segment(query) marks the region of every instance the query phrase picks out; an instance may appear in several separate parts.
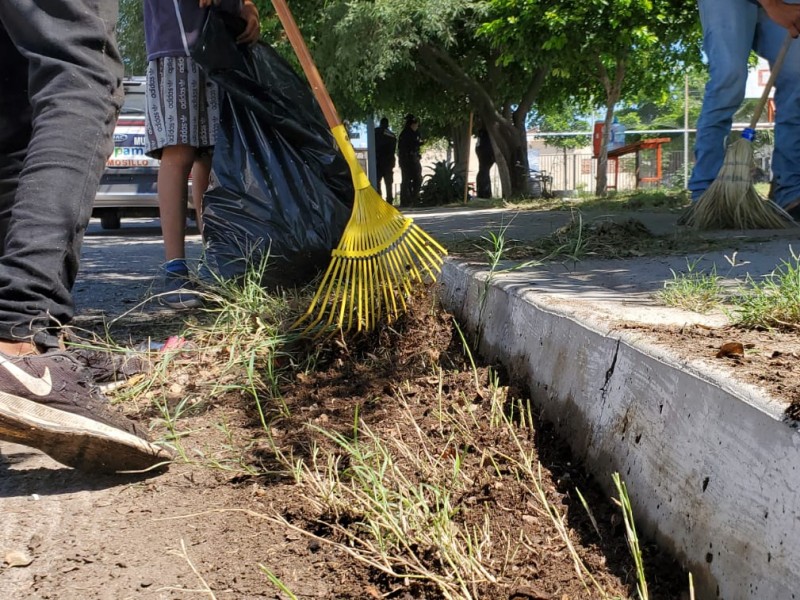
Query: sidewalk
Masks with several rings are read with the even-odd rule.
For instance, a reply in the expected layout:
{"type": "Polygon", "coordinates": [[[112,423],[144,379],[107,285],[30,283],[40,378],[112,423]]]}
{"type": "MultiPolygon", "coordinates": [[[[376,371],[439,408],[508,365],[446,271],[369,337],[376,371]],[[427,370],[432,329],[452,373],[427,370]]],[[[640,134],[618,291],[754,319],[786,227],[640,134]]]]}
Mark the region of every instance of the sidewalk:
{"type": "MultiPolygon", "coordinates": [[[[755,599],[792,597],[800,587],[800,439],[795,423],[784,419],[785,402],[778,402],[761,387],[741,382],[732,376],[734,367],[715,360],[712,347],[709,360],[696,360],[675,351],[675,346],[641,332],[648,327],[680,328],[695,322],[710,330],[721,329],[728,321],[722,313],[705,316],[659,305],[653,296],[675,272],[686,272],[688,260],[701,270],[716,265],[717,273],[731,281],[762,277],[790,257],[790,245],[800,252],[800,228],[777,232],[709,232],[702,237],[730,241],[714,252],[608,260],[595,259],[507,271],[515,263],[507,262],[492,272],[479,263],[447,259],[442,273],[443,301],[475,337],[485,358],[502,363],[509,375],[526,388],[540,413],[570,445],[575,456],[613,496],[610,474],[619,471],[628,488],[641,534],[669,548],[693,573],[698,598],[755,599]]],[[[538,240],[568,222],[569,213],[449,210],[407,213],[439,241],[476,240],[507,225],[506,238],[538,240]]],[[[613,218],[637,218],[655,234],[670,235],[677,231],[677,214],[627,212],[613,218]]],[[[800,378],[800,360],[788,357],[785,368],[800,378]]]]}

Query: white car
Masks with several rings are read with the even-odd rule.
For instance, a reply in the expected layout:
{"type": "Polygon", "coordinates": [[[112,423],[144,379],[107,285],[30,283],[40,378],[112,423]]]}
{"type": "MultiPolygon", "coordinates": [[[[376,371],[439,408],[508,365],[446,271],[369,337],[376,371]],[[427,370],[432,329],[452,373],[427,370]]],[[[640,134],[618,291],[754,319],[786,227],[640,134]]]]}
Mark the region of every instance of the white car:
{"type": "MultiPolygon", "coordinates": [[[[92,216],[100,219],[102,229],[120,229],[122,218],[139,217],[157,218],[159,216],[157,194],[157,180],[159,161],[145,155],[145,117],[146,83],[144,77],[133,77],[124,79],[125,99],[114,132],[114,149],[107,162],[94,203],[92,216]]],[[[189,216],[194,218],[193,208],[189,205],[189,216]]]]}

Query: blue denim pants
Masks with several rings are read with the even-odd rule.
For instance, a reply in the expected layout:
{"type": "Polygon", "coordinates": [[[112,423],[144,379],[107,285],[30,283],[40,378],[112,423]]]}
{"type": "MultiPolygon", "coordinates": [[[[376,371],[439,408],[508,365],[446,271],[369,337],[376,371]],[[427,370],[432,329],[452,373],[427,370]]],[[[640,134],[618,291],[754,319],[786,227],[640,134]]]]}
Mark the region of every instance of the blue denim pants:
{"type": "MultiPolygon", "coordinates": [[[[772,64],[787,34],[787,30],[772,21],[760,6],[747,0],[698,0],[704,38],[704,49],[708,59],[710,78],[706,86],[702,110],[698,121],[695,151],[696,162],[688,186],[694,200],[698,199],[716,177],[724,159],[727,138],[730,133],[733,116],[742,103],[746,86],[748,57],[751,49],[772,64]]],[[[772,163],[775,199],[780,206],[787,206],[800,199],[800,40],[794,40],[776,81],[774,98],[776,107],[775,144],[772,163]]]]}
{"type": "Polygon", "coordinates": [[[121,80],[123,69],[113,33],[118,14],[118,0],[60,0],[48,3],[35,0],[0,0],[0,340],[31,340],[46,348],[58,345],[59,326],[70,321],[75,311],[71,292],[78,270],[81,244],[105,162],[113,147],[113,130],[122,98],[121,80]]]}

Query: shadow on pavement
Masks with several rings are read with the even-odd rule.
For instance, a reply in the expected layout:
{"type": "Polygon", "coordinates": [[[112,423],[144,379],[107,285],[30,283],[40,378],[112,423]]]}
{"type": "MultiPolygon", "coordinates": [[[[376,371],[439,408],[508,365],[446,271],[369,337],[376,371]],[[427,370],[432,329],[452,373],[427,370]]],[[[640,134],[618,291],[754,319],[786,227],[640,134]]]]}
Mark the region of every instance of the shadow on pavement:
{"type": "Polygon", "coordinates": [[[0,498],[9,498],[29,496],[36,494],[41,496],[58,495],[87,491],[94,491],[141,482],[161,474],[160,470],[147,473],[111,475],[86,473],[62,466],[37,452],[18,446],[11,447],[5,446],[0,457],[0,498]],[[41,466],[44,462],[48,466],[41,466]]]}

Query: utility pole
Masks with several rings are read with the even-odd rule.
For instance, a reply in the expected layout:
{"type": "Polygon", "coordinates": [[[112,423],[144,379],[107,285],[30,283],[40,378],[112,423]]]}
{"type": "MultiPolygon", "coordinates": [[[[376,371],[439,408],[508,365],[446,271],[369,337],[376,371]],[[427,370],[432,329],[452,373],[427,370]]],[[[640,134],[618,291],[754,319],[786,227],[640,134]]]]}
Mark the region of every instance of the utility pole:
{"type": "Polygon", "coordinates": [[[685,80],[684,101],[685,105],[684,110],[684,189],[688,189],[689,175],[689,80],[688,75],[685,75],[685,80]]]}
{"type": "Polygon", "coordinates": [[[370,182],[375,189],[378,189],[375,142],[375,116],[371,114],[367,120],[367,146],[368,150],[367,155],[368,178],[370,182]]]}

